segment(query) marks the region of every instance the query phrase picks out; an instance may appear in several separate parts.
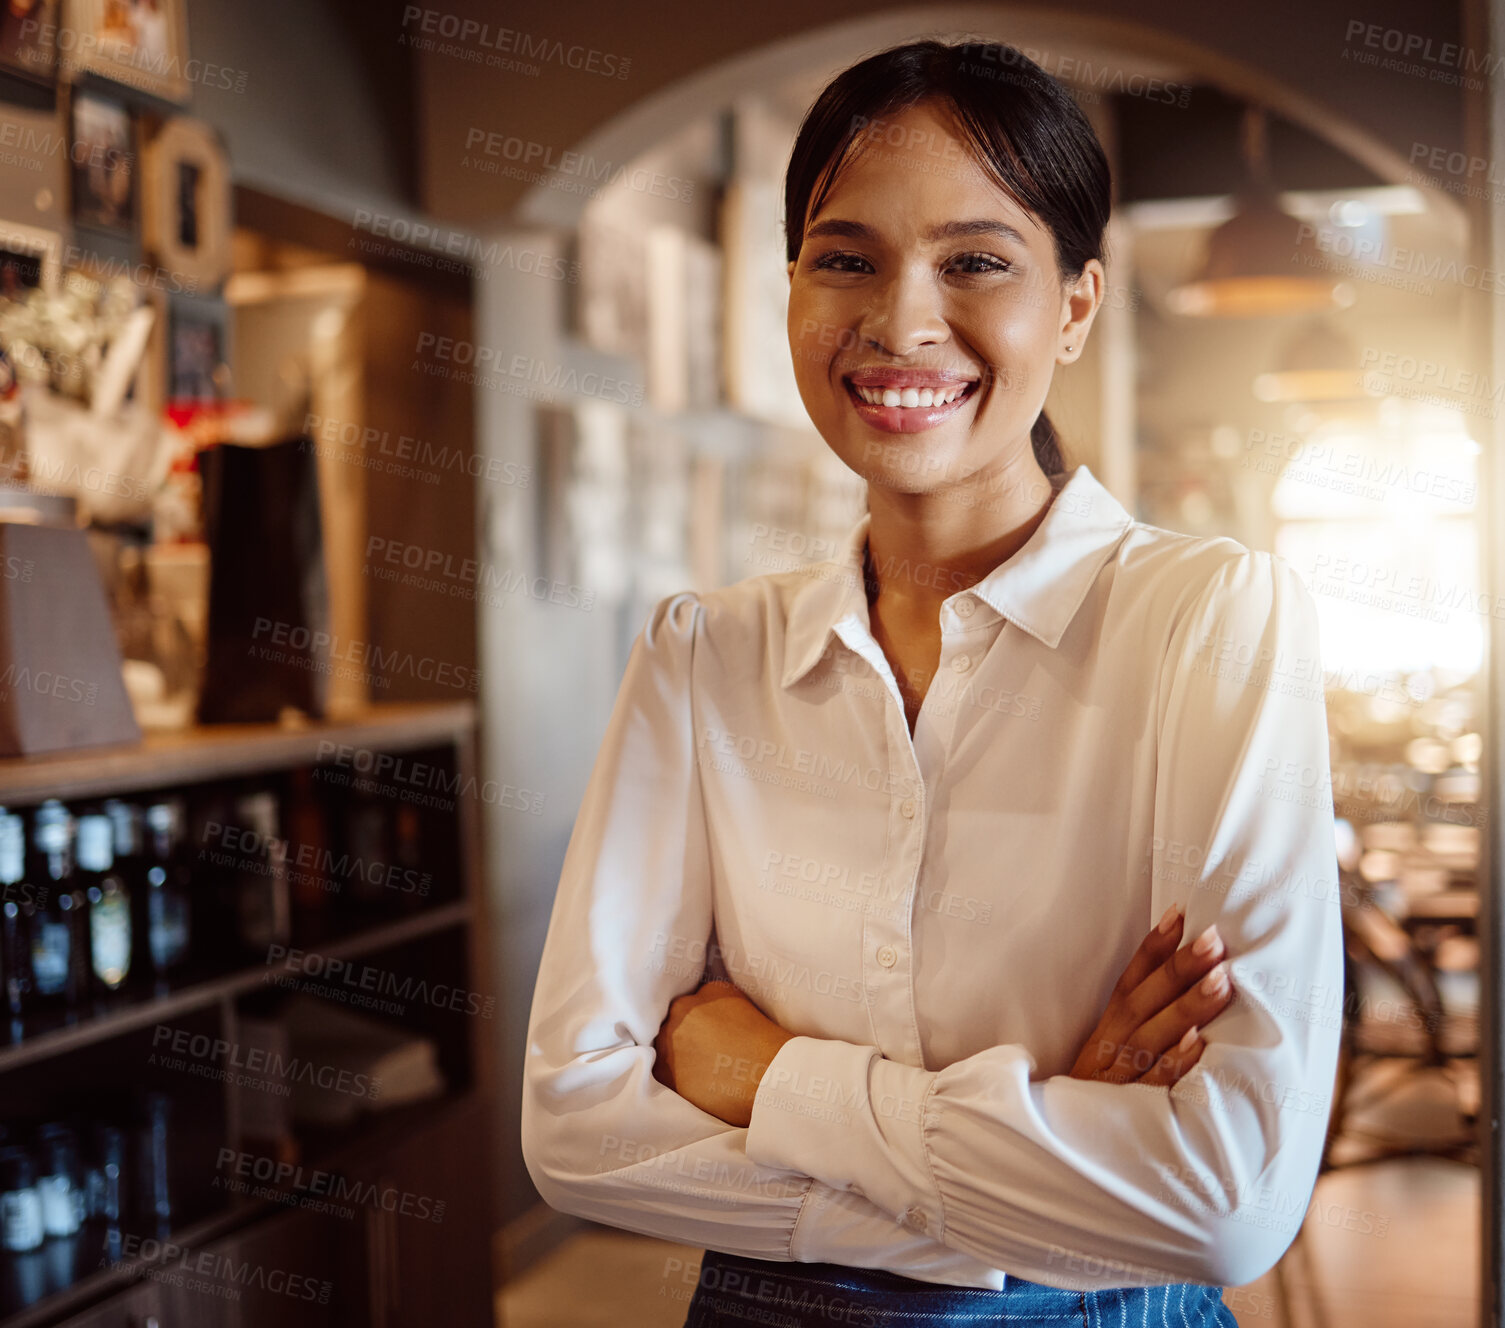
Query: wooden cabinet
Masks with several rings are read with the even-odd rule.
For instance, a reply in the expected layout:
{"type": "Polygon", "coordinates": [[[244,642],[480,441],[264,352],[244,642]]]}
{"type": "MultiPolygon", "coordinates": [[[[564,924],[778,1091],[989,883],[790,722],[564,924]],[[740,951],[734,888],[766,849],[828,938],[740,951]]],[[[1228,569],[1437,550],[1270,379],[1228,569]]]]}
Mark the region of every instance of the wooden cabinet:
{"type": "Polygon", "coordinates": [[[416,1328],[432,1323],[452,1328],[492,1328],[494,1317],[490,1294],[477,1295],[482,1282],[474,1271],[489,1268],[493,1224],[489,1185],[476,1174],[478,1157],[484,1156],[485,1106],[478,1100],[463,1105],[442,1126],[418,1133],[359,1173],[373,1185],[376,1198],[364,1214],[363,1232],[367,1261],[367,1315],[347,1322],[379,1328],[416,1328]]]}
{"type": "MultiPolygon", "coordinates": [[[[140,992],[0,1043],[0,1124],[87,1114],[104,1084],[111,1093],[152,1089],[170,1098],[172,1229],[153,1240],[127,1232],[125,1256],[111,1266],[87,1259],[40,1297],[31,1282],[0,1278],[0,1328],[408,1328],[491,1328],[492,1314],[489,1089],[495,1030],[501,1021],[487,973],[478,849],[473,708],[467,704],[377,706],[357,721],[296,729],[246,725],[148,739],[140,748],[0,761],[0,806],[22,810],[54,796],[72,805],[160,790],[182,791],[228,779],[286,779],[286,786],[374,787],[367,766],[384,773],[390,815],[421,816],[423,890],[381,897],[342,876],[301,895],[320,934],[264,960],[236,953],[200,955],[205,965],[171,988],[140,992]],[[245,1095],[277,1089],[252,1056],[284,988],[330,1006],[331,1018],[360,1014],[427,1038],[444,1092],[386,1110],[364,1101],[351,1119],[292,1114],[290,1127],[269,1133],[263,1104],[245,1095]],[[295,1176],[264,1184],[269,1167],[293,1161],[295,1176]]],[[[334,1079],[335,1060],[316,1072],[334,1079]]]]}
{"type": "Polygon", "coordinates": [[[333,1271],[333,1235],[327,1218],[303,1213],[290,1213],[261,1222],[235,1235],[193,1251],[159,1274],[160,1328],[310,1328],[332,1328],[343,1320],[336,1317],[340,1288],[333,1271]]]}
{"type": "Polygon", "coordinates": [[[488,1108],[478,1094],[436,1112],[434,1121],[414,1128],[396,1146],[373,1149],[342,1170],[342,1192],[351,1196],[351,1213],[291,1211],[255,1219],[241,1230],[181,1251],[157,1265],[142,1283],[67,1321],[59,1328],[385,1328],[493,1328],[494,1318],[489,1270],[494,1207],[488,1186],[476,1176],[476,1159],[484,1154],[488,1108]]]}

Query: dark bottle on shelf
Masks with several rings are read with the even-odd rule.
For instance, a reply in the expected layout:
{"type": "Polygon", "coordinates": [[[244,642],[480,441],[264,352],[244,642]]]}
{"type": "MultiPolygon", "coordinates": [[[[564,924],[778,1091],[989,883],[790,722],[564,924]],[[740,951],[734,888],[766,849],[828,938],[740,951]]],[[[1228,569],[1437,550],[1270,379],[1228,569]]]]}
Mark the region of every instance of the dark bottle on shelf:
{"type": "Polygon", "coordinates": [[[135,1131],[133,1186],[135,1216],[144,1221],[154,1233],[165,1237],[174,1214],[170,1185],[170,1149],[171,1101],[165,1093],[149,1092],[143,1097],[135,1131]]]}
{"type": "Polygon", "coordinates": [[[397,810],[394,831],[395,880],[399,882],[402,902],[409,909],[415,910],[424,907],[433,891],[432,875],[423,867],[424,855],[421,812],[410,804],[401,804],[397,810]]]}
{"type": "Polygon", "coordinates": [[[45,1237],[41,1196],[37,1190],[35,1166],[27,1149],[18,1145],[0,1146],[0,1244],[9,1254],[33,1250],[41,1245],[45,1237]]]}
{"type": "Polygon", "coordinates": [[[265,963],[272,946],[288,944],[290,937],[290,905],[286,858],[287,842],[280,834],[278,798],[270,789],[258,788],[236,798],[233,833],[226,841],[235,863],[228,873],[227,885],[231,891],[236,936],[240,951],[265,963]]]}
{"type": "MultiPolygon", "coordinates": [[[[122,1221],[127,1215],[124,1203],[127,1172],[126,1159],[127,1134],[110,1115],[87,1114],[80,1112],[67,1118],[80,1142],[84,1220],[92,1228],[90,1238],[106,1246],[100,1252],[107,1256],[111,1233],[118,1238],[122,1221]]],[[[93,1109],[98,1112],[100,1104],[96,1098],[93,1109]]]]}
{"type": "Polygon", "coordinates": [[[235,788],[227,782],[218,782],[197,786],[186,799],[186,817],[182,826],[183,857],[189,869],[193,950],[199,960],[211,958],[217,967],[240,958],[235,926],[237,910],[235,880],[240,857],[230,846],[238,841],[239,829],[235,822],[235,788]]]}
{"type": "Polygon", "coordinates": [[[87,1213],[87,1197],[77,1132],[69,1125],[59,1122],[44,1125],[37,1131],[33,1154],[37,1164],[37,1188],[41,1199],[44,1228],[48,1238],[43,1247],[48,1285],[54,1291],[66,1289],[74,1283],[80,1272],[81,1232],[87,1213]]]}
{"type": "Polygon", "coordinates": [[[96,990],[104,996],[118,991],[130,974],[133,951],[133,924],[131,898],[127,883],[114,868],[114,829],[108,816],[102,813],[89,813],[78,816],[76,824],[76,856],[77,876],[88,901],[91,966],[96,990]]]}
{"type": "Polygon", "coordinates": [[[348,886],[344,866],[331,851],[328,808],[310,767],[294,770],[287,778],[284,817],[287,828],[287,861],[295,941],[302,945],[318,944],[330,935],[335,898],[348,886]]]}
{"type": "Polygon", "coordinates": [[[152,971],[149,950],[149,931],[146,838],[144,811],[141,806],[118,799],[109,799],[102,806],[112,828],[113,870],[124,881],[130,898],[132,929],[132,973],[139,977],[152,971]]]}
{"type": "Polygon", "coordinates": [[[71,1127],[62,1123],[49,1123],[37,1130],[35,1154],[38,1162],[38,1188],[42,1203],[43,1225],[49,1237],[75,1235],[87,1216],[87,1199],[77,1136],[71,1127]]]}
{"type": "Polygon", "coordinates": [[[144,877],[146,894],[146,949],[153,972],[160,978],[179,968],[187,958],[192,935],[190,883],[192,872],[185,836],[185,817],[181,799],[164,799],[151,804],[146,808],[147,848],[144,877]]]}
{"type": "Polygon", "coordinates": [[[74,876],[72,818],[60,802],[52,799],[35,809],[26,883],[35,891],[36,901],[30,933],[31,995],[35,1007],[76,1009],[85,1004],[89,992],[90,952],[86,896],[74,876]]]}
{"type": "Polygon", "coordinates": [[[35,907],[33,888],[25,881],[25,823],[20,815],[0,810],[0,880],[3,884],[3,895],[0,899],[0,967],[3,971],[6,1010],[12,1021],[19,1020],[29,1006],[31,999],[31,971],[30,938],[35,907]]]}
{"type": "Polygon", "coordinates": [[[92,1146],[90,1163],[86,1177],[86,1189],[89,1219],[117,1227],[122,1219],[122,1193],[125,1159],[124,1133],[116,1124],[97,1120],[92,1127],[92,1146]]]}
{"type": "Polygon", "coordinates": [[[382,872],[393,863],[392,840],[389,823],[391,808],[387,800],[352,790],[348,795],[344,809],[344,859],[349,881],[348,893],[353,908],[368,912],[381,911],[396,892],[385,888],[382,872]]]}

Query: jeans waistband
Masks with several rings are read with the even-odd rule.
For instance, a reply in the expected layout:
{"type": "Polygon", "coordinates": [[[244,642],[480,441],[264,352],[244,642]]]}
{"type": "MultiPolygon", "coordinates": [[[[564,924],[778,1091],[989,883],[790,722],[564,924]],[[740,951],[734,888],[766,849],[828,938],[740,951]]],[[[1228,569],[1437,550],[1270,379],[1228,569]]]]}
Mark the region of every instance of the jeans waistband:
{"type": "Polygon", "coordinates": [[[1010,1328],[1145,1328],[1237,1328],[1235,1318],[1222,1302],[1219,1287],[1192,1283],[1081,1292],[1010,1277],[1003,1289],[968,1288],[921,1281],[885,1270],[831,1264],[769,1261],[706,1250],[684,1328],[744,1328],[753,1323],[770,1328],[925,1328],[929,1325],[967,1324],[971,1325],[1008,1324],[1010,1328]]]}

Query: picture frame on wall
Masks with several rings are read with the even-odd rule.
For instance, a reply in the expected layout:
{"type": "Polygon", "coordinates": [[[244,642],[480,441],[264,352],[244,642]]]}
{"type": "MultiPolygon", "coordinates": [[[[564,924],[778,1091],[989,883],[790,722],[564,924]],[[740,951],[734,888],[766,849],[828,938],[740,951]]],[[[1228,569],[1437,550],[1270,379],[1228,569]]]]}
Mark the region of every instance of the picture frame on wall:
{"type": "Polygon", "coordinates": [[[59,233],[19,223],[0,220],[0,299],[23,299],[27,290],[39,288],[50,294],[58,289],[61,272],[62,237],[59,233]]]}
{"type": "Polygon", "coordinates": [[[789,286],[781,227],[780,183],[774,179],[742,179],[730,181],[724,193],[720,222],[724,256],[722,368],[726,397],[734,409],[776,425],[808,430],[810,421],[798,389],[788,348],[787,317],[789,286]]]}
{"type": "Polygon", "coordinates": [[[221,300],[173,296],[169,299],[165,346],[165,392],[169,407],[201,406],[229,397],[229,305],[221,300]]]}
{"type": "Polygon", "coordinates": [[[191,87],[183,72],[189,60],[185,0],[69,0],[69,15],[75,38],[68,56],[70,78],[82,69],[173,103],[187,102],[191,87]]]}
{"type": "Polygon", "coordinates": [[[569,404],[541,403],[535,409],[534,472],[541,480],[531,488],[536,507],[533,524],[536,542],[532,559],[540,574],[556,582],[570,582],[578,570],[571,534],[567,504],[578,443],[578,429],[574,411],[569,404]]]}
{"type": "Polygon", "coordinates": [[[70,155],[72,178],[72,216],[76,225],[124,236],[134,235],[137,211],[137,170],[136,131],[130,107],[123,101],[90,88],[74,89],[70,109],[70,155]]]}
{"type": "Polygon", "coordinates": [[[648,251],[641,229],[588,210],[578,230],[578,250],[581,279],[575,291],[574,327],[585,342],[596,350],[635,359],[640,365],[647,365],[650,353],[648,251]]]}
{"type": "Polygon", "coordinates": [[[217,289],[227,277],[231,263],[231,184],[227,150],[214,127],[189,117],[172,117],[144,148],[142,163],[142,235],[144,246],[157,263],[184,279],[185,288],[203,291],[217,289]]]}
{"type": "Polygon", "coordinates": [[[59,0],[0,0],[0,71],[19,75],[34,81],[52,85],[56,79],[59,0]]]}
{"type": "Polygon", "coordinates": [[[677,226],[662,224],[649,228],[646,235],[648,352],[647,369],[648,398],[657,409],[667,412],[713,410],[721,403],[721,254],[717,246],[677,226]]]}

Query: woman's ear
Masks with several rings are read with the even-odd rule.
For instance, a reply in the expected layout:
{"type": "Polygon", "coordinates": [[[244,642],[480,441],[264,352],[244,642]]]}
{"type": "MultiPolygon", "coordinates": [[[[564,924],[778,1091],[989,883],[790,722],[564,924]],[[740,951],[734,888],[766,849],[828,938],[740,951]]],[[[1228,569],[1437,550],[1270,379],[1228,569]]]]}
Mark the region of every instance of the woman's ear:
{"type": "Polygon", "coordinates": [[[796,264],[795,260],[789,260],[786,266],[787,275],[792,285],[793,274],[795,270],[796,264]]]}
{"type": "Polygon", "coordinates": [[[1088,332],[1103,301],[1106,287],[1105,269],[1097,259],[1087,259],[1082,273],[1066,296],[1064,304],[1067,317],[1061,328],[1064,351],[1072,355],[1072,359],[1062,359],[1058,354],[1058,363],[1070,363],[1079,358],[1088,332]]]}

